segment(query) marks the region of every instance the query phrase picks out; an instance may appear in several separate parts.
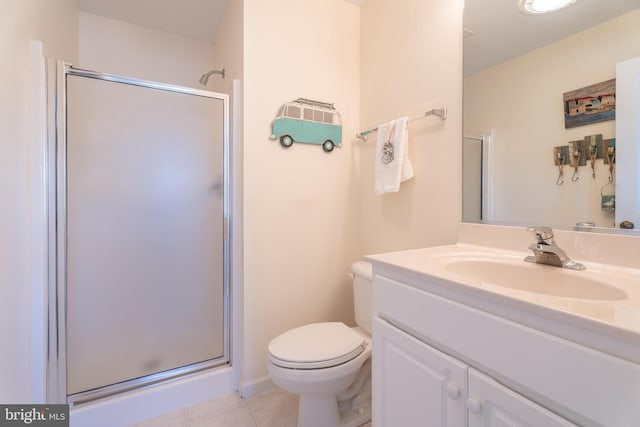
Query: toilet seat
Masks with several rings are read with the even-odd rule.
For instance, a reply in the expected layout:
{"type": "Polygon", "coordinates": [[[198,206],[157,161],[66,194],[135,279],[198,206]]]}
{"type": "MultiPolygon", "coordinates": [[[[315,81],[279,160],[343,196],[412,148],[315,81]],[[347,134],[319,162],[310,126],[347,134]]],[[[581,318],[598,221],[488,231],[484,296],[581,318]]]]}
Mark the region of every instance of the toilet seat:
{"type": "Polygon", "coordinates": [[[284,368],[297,369],[322,369],[342,364],[360,355],[365,349],[365,338],[341,322],[325,322],[305,325],[288,331],[273,339],[268,346],[269,354],[269,359],[273,364],[284,368]]]}

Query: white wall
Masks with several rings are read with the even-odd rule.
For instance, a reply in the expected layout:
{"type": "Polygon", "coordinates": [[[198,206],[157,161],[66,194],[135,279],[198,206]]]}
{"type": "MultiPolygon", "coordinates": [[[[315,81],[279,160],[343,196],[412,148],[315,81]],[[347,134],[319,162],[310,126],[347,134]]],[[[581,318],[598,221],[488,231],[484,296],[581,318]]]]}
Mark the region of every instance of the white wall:
{"type": "Polygon", "coordinates": [[[209,81],[208,87],[212,90],[224,93],[231,94],[233,90],[233,79],[242,79],[243,69],[243,4],[242,0],[229,0],[227,7],[221,19],[215,37],[215,41],[213,45],[214,53],[209,69],[214,69],[219,70],[224,68],[226,73],[224,79],[217,75],[212,75],[209,81]]]}
{"type": "Polygon", "coordinates": [[[225,69],[225,78],[215,75],[210,80],[209,85],[216,91],[230,94],[231,140],[231,163],[232,184],[231,199],[231,274],[232,292],[231,296],[232,306],[232,338],[231,361],[238,374],[233,378],[238,379],[242,362],[243,337],[242,333],[243,315],[243,203],[243,156],[242,119],[242,81],[244,72],[243,63],[243,0],[230,0],[221,20],[215,36],[213,69],[225,69]]]}
{"type": "Polygon", "coordinates": [[[409,123],[410,156],[416,177],[401,184],[400,192],[381,195],[374,195],[374,162],[376,134],[370,135],[369,142],[354,144],[359,158],[358,178],[361,195],[360,235],[364,253],[370,253],[421,247],[455,242],[461,215],[461,147],[462,15],[463,1],[409,0],[390,1],[384,0],[368,0],[362,5],[361,60],[362,75],[361,94],[361,129],[368,129],[401,116],[418,117],[428,110],[444,106],[448,108],[449,118],[443,122],[433,116],[409,123]]]}
{"type": "Polygon", "coordinates": [[[201,89],[203,88],[198,82],[200,76],[212,68],[214,49],[212,44],[151,29],[130,23],[81,12],[79,16],[79,67],[109,73],[201,89]]]}
{"type": "MultiPolygon", "coordinates": [[[[42,297],[43,282],[37,277],[32,277],[32,250],[38,250],[30,245],[31,223],[31,188],[30,139],[36,124],[30,121],[31,109],[39,107],[30,103],[30,92],[33,87],[30,77],[30,40],[41,40],[44,45],[44,52],[47,57],[73,61],[77,59],[77,9],[73,0],[62,0],[54,2],[46,0],[24,0],[3,3],[0,18],[0,74],[3,78],[0,84],[0,127],[2,134],[0,143],[0,198],[2,205],[0,213],[0,287],[2,294],[0,301],[0,339],[2,343],[0,354],[0,403],[21,403],[41,399],[42,378],[31,378],[32,367],[39,364],[42,356],[40,351],[32,352],[31,331],[31,308],[35,297],[42,297]]],[[[37,336],[32,345],[39,346],[37,336]]]]}
{"type": "Polygon", "coordinates": [[[491,68],[465,79],[465,134],[479,134],[494,131],[493,145],[494,175],[493,179],[495,220],[571,226],[580,221],[592,221],[601,226],[613,226],[614,215],[600,210],[600,190],[608,180],[608,167],[599,159],[596,164],[596,179],[592,179],[590,166],[579,168],[580,179],[576,182],[570,181],[574,169],[564,166],[565,181],[562,186],[556,185],[559,170],[553,163],[552,147],[566,145],[569,141],[580,140],[585,136],[601,133],[605,139],[615,137],[615,121],[610,121],[568,129],[564,128],[562,95],[566,92],[615,78],[615,63],[640,55],[640,10],[638,10],[491,68]]]}
{"type": "Polygon", "coordinates": [[[350,271],[350,264],[360,256],[357,243],[358,201],[354,161],[354,147],[349,137],[357,131],[359,104],[359,40],[360,8],[343,0],[306,1],[296,0],[244,0],[244,237],[244,351],[243,380],[245,384],[258,381],[267,375],[267,345],[272,338],[290,328],[315,321],[345,321],[353,324],[351,286],[346,273],[350,271]],[[282,148],[277,141],[270,140],[272,121],[282,103],[302,97],[334,103],[343,118],[343,145],[326,154],[319,145],[295,144],[289,149],[282,148]]]}
{"type": "Polygon", "coordinates": [[[277,334],[307,322],[333,320],[352,321],[350,283],[346,276],[350,263],[368,253],[455,242],[461,209],[461,122],[462,0],[450,2],[407,0],[400,5],[382,0],[367,0],[361,9],[341,0],[313,3],[290,0],[284,2],[248,0],[245,5],[244,209],[245,213],[245,340],[243,376],[246,384],[265,376],[267,343],[277,334]],[[449,119],[444,123],[432,118],[410,124],[411,155],[417,177],[403,185],[399,193],[375,197],[373,189],[374,145],[361,143],[353,136],[363,128],[404,115],[417,116],[427,110],[445,105],[449,108],[449,119]],[[287,150],[269,140],[270,124],[281,103],[301,96],[333,102],[344,117],[343,146],[328,155],[316,146],[297,144],[287,150]]]}

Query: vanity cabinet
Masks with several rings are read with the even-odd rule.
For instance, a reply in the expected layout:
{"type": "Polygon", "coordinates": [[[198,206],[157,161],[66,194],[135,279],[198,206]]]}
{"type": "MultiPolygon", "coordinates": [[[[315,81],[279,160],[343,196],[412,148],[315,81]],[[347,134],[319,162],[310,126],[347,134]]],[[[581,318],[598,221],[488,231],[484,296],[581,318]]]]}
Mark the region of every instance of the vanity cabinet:
{"type": "Polygon", "coordinates": [[[516,427],[535,426],[566,427],[575,425],[503,386],[483,373],[411,336],[376,316],[374,320],[374,403],[374,426],[385,426],[500,427],[511,426],[516,427]]]}
{"type": "Polygon", "coordinates": [[[640,425],[640,365],[610,355],[511,320],[496,308],[509,302],[505,299],[480,301],[473,296],[474,304],[451,284],[425,278],[374,262],[373,299],[373,395],[372,418],[373,427],[450,426],[470,427],[507,426],[554,427],[558,426],[609,427],[631,427],[640,425]]]}
{"type": "Polygon", "coordinates": [[[378,318],[374,318],[373,330],[374,342],[373,349],[374,353],[373,360],[376,365],[373,380],[373,389],[377,391],[374,403],[378,417],[374,422],[376,426],[427,426],[460,427],[465,425],[465,415],[466,379],[467,365],[441,352],[392,326],[378,318]]]}

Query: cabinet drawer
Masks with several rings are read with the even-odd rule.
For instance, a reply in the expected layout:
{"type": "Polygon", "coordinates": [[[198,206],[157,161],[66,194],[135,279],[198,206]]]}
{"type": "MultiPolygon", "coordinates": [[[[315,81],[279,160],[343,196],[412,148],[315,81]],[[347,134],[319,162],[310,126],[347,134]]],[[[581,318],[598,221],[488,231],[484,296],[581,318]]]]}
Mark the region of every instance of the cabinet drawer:
{"type": "Polygon", "coordinates": [[[582,425],[637,426],[640,419],[640,407],[637,403],[640,395],[640,366],[467,306],[412,287],[382,276],[375,276],[374,281],[373,313],[424,341],[453,355],[506,383],[510,387],[558,413],[582,425]]]}

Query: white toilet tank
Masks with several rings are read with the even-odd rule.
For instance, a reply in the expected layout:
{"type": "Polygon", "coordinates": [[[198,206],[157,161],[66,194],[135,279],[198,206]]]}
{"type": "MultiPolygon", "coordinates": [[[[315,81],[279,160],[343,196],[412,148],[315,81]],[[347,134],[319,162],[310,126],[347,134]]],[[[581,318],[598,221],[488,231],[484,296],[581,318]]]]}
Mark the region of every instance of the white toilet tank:
{"type": "Polygon", "coordinates": [[[372,323],[372,266],[369,262],[363,261],[358,261],[352,264],[354,301],[354,306],[355,318],[357,325],[371,335],[372,323]]]}

